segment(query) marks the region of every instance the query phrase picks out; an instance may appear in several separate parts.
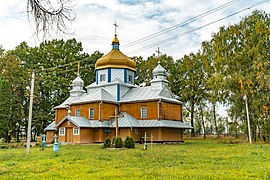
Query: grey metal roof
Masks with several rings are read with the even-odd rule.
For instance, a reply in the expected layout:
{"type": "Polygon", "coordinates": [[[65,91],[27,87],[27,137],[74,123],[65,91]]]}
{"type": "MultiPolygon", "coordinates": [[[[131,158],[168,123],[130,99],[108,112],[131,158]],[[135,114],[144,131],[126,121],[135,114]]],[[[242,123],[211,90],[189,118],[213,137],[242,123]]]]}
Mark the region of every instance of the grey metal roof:
{"type": "Polygon", "coordinates": [[[179,121],[169,120],[140,120],[140,122],[143,126],[144,127],[162,127],[175,128],[179,128],[192,129],[192,127],[187,123],[179,121]]]}
{"type": "Polygon", "coordinates": [[[122,99],[121,102],[128,102],[143,101],[152,100],[156,100],[160,99],[165,100],[172,102],[181,104],[182,103],[178,100],[174,98],[174,96],[167,86],[162,89],[154,89],[150,86],[145,86],[147,87],[138,87],[130,89],[122,99]]]}
{"type": "Polygon", "coordinates": [[[65,120],[68,120],[72,122],[72,123],[78,127],[92,127],[91,124],[87,118],[79,116],[67,116],[61,120],[56,126],[57,127],[62,124],[65,120]]]}
{"type": "Polygon", "coordinates": [[[54,120],[53,122],[52,122],[44,129],[45,131],[50,130],[56,130],[56,125],[54,120]]]}
{"type": "MultiPolygon", "coordinates": [[[[127,128],[136,127],[146,127],[150,128],[157,127],[180,128],[188,129],[192,129],[192,127],[187,123],[179,121],[171,120],[155,120],[157,119],[151,120],[138,120],[130,115],[126,112],[122,112],[121,111],[120,116],[122,115],[122,117],[119,117],[118,122],[118,127],[129,127],[127,128]]],[[[46,126],[45,130],[56,130],[56,128],[62,124],[65,120],[68,120],[78,127],[99,128],[114,128],[116,125],[115,118],[112,117],[110,120],[101,121],[97,120],[88,120],[87,118],[79,116],[67,116],[61,120],[56,126],[54,122],[52,122],[47,128],[46,126]]]]}
{"type": "MultiPolygon", "coordinates": [[[[121,111],[120,116],[122,115],[122,117],[119,117],[118,120],[118,127],[142,127],[139,121],[127,113],[126,112],[122,112],[121,111]]],[[[113,127],[117,126],[116,125],[115,118],[111,118],[110,121],[112,122],[111,125],[113,127]]]]}
{"type": "Polygon", "coordinates": [[[101,101],[115,102],[115,100],[108,92],[101,88],[95,88],[97,89],[92,89],[90,93],[83,93],[81,96],[77,97],[70,97],[64,101],[61,105],[54,107],[57,108],[65,108],[67,103],[68,104],[71,105],[71,104],[75,104],[88,102],[101,101]]]}

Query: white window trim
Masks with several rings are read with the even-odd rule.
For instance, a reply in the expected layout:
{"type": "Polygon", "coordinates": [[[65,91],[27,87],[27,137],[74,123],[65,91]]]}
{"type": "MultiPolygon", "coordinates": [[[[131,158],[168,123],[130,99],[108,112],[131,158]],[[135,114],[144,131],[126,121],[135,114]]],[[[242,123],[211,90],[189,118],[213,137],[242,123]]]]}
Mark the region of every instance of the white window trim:
{"type": "Polygon", "coordinates": [[[100,82],[105,82],[106,80],[106,74],[100,74],[100,82]]]}
{"type": "Polygon", "coordinates": [[[145,118],[143,119],[147,118],[147,107],[141,107],[141,118],[145,118]],[[145,113],[145,117],[143,117],[143,110],[144,108],[146,112],[145,113]]]}
{"type": "Polygon", "coordinates": [[[94,108],[90,107],[92,108],[89,108],[89,119],[94,119],[94,108]],[[91,109],[93,109],[93,117],[91,117],[91,109]]]}
{"type": "Polygon", "coordinates": [[[80,128],[78,127],[73,127],[73,135],[74,135],[80,135],[80,128]],[[75,133],[75,128],[78,128],[78,133],[76,134],[75,133]]]}
{"type": "Polygon", "coordinates": [[[59,130],[59,136],[65,136],[65,127],[60,127],[59,130]],[[61,129],[63,129],[63,134],[61,134],[61,129]]]}

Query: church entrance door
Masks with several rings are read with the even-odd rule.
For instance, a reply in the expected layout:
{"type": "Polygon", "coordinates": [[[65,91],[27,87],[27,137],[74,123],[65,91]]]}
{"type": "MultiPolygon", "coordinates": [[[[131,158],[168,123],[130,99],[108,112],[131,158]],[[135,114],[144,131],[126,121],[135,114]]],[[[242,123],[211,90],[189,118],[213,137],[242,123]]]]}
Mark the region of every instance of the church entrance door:
{"type": "Polygon", "coordinates": [[[72,128],[67,128],[66,131],[66,142],[72,142],[73,140],[72,136],[73,137],[72,135],[73,133],[72,132],[72,128]]]}

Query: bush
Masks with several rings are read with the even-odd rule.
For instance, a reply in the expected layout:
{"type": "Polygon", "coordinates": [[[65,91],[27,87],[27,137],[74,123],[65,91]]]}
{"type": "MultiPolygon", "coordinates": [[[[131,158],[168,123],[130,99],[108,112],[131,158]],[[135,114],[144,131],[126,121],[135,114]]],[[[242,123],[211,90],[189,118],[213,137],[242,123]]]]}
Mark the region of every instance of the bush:
{"type": "Polygon", "coordinates": [[[123,141],[121,137],[119,136],[117,137],[116,137],[114,142],[115,148],[122,148],[123,146],[123,141]]]}
{"type": "Polygon", "coordinates": [[[106,137],[104,141],[103,148],[109,148],[111,144],[111,141],[109,137],[106,137]]]}
{"type": "Polygon", "coordinates": [[[42,147],[42,142],[38,141],[39,142],[36,142],[35,146],[38,147],[42,147]]]}
{"type": "Polygon", "coordinates": [[[127,148],[135,148],[135,143],[132,137],[128,136],[127,136],[124,142],[124,147],[127,148]]]}

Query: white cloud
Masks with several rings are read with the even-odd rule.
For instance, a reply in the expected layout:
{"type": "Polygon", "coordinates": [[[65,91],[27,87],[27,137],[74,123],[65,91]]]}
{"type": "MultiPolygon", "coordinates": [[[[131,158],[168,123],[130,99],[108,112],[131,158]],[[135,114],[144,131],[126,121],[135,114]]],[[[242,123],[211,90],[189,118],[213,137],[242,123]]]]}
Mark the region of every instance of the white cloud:
{"type": "MultiPolygon", "coordinates": [[[[178,1],[172,0],[150,1],[144,1],[114,0],[110,1],[92,0],[77,0],[72,2],[75,6],[76,17],[76,21],[69,26],[74,33],[73,35],[65,36],[53,36],[60,38],[71,38],[75,37],[78,41],[82,41],[84,49],[87,53],[92,53],[96,50],[106,53],[110,51],[111,47],[111,40],[113,39],[114,31],[113,23],[116,20],[119,27],[117,30],[118,37],[120,41],[120,48],[125,53],[141,48],[174,36],[179,35],[235,12],[254,3],[259,2],[254,0],[241,0],[225,10],[222,10],[201,19],[188,25],[174,30],[152,39],[141,44],[137,44],[128,48],[124,48],[124,45],[172,26],[178,24],[229,1],[217,0],[191,1],[178,1]]],[[[12,49],[24,40],[32,46],[37,45],[41,42],[33,35],[34,29],[34,24],[29,24],[27,16],[25,13],[26,9],[27,1],[15,0],[11,1],[0,1],[0,44],[6,49],[12,49]]],[[[180,58],[185,54],[192,52],[196,53],[199,48],[202,41],[206,40],[210,40],[212,32],[217,32],[220,26],[236,23],[240,21],[240,16],[244,16],[252,11],[250,10],[191,33],[177,37],[173,40],[163,44],[157,45],[152,48],[133,54],[126,54],[146,57],[151,56],[159,46],[162,52],[172,56],[176,59],[180,58]]],[[[269,13],[270,8],[270,4],[266,3],[257,7],[269,13]]]]}

